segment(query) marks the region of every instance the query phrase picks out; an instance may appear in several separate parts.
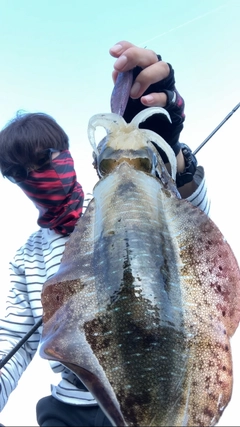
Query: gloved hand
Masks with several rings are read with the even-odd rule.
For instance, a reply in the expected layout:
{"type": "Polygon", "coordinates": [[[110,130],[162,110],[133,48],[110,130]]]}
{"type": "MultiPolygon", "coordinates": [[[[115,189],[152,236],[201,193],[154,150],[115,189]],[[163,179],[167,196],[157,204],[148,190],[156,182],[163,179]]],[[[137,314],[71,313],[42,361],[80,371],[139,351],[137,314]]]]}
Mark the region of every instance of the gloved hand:
{"type": "MultiPolygon", "coordinates": [[[[172,122],[171,124],[164,116],[157,114],[152,116],[140,125],[140,127],[152,130],[162,136],[173,149],[176,155],[178,154],[180,149],[179,136],[183,128],[183,123],[185,119],[184,110],[184,101],[176,89],[175,84],[174,70],[171,65],[161,60],[161,57],[150,50],[137,47],[129,42],[121,41],[110,49],[110,54],[115,57],[118,58],[114,65],[113,79],[116,80],[118,72],[126,71],[133,68],[133,74],[134,82],[128,103],[123,117],[129,123],[135,115],[144,109],[148,107],[158,106],[163,107],[169,112],[172,122]]],[[[161,153],[164,161],[168,158],[161,153]]]]}

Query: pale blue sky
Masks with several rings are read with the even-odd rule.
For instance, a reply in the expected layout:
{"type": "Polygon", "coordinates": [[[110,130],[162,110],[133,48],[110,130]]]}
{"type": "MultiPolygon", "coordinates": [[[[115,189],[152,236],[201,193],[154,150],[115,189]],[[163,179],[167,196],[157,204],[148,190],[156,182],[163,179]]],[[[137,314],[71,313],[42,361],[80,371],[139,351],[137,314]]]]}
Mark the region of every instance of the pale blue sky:
{"type": "MultiPolygon", "coordinates": [[[[147,0],[112,2],[104,0],[99,2],[76,0],[0,0],[0,129],[21,109],[28,111],[42,111],[51,115],[58,121],[68,134],[79,180],[87,192],[97,180],[91,165],[91,149],[87,137],[87,125],[91,116],[98,113],[110,112],[110,96],[113,85],[111,76],[114,60],[107,52],[113,44],[124,39],[143,47],[148,47],[161,54],[164,60],[171,63],[175,69],[177,86],[186,103],[186,121],[181,140],[195,149],[240,100],[240,73],[239,44],[240,0],[221,1],[217,0],[147,0]]],[[[198,154],[199,163],[205,167],[212,201],[212,218],[218,224],[240,261],[238,192],[240,143],[239,109],[198,154]]],[[[3,293],[8,289],[7,264],[17,248],[24,243],[30,233],[36,230],[37,211],[17,187],[0,177],[1,193],[4,201],[0,213],[3,241],[6,246],[1,257],[2,281],[3,293]]],[[[6,425],[35,425],[35,400],[49,393],[49,378],[43,383],[43,377],[49,373],[45,361],[39,361],[37,357],[21,380],[18,390],[13,393],[6,408],[0,416],[0,422],[6,425]],[[21,404],[21,410],[15,407],[21,404]]],[[[239,425],[238,399],[240,387],[240,372],[236,363],[235,386],[232,401],[218,425],[239,425]]],[[[239,331],[233,339],[233,358],[239,361],[239,331]]]]}

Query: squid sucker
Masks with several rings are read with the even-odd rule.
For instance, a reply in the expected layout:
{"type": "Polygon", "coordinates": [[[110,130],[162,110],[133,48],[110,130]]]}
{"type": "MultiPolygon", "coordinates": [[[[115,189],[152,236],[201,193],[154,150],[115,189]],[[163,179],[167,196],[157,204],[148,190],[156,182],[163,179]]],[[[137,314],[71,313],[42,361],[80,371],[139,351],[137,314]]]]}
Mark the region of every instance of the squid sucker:
{"type": "Polygon", "coordinates": [[[94,188],[92,200],[68,241],[59,270],[44,286],[42,294],[43,316],[43,330],[40,353],[43,358],[61,362],[75,373],[93,395],[114,426],[212,426],[216,424],[231,398],[232,388],[232,365],[230,340],[238,325],[240,318],[240,271],[234,254],[218,228],[206,214],[180,197],[174,179],[176,172],[176,159],[169,145],[156,134],[138,127],[139,123],[150,115],[156,113],[168,115],[165,110],[152,108],[139,113],[130,124],[126,124],[123,118],[115,114],[100,114],[91,118],[89,124],[89,138],[94,150],[95,161],[100,179],[94,188]],[[170,175],[151,141],[155,141],[166,153],[172,166],[170,175]],[[95,142],[94,133],[97,126],[104,126],[107,130],[107,136],[98,146],[95,142]]]}

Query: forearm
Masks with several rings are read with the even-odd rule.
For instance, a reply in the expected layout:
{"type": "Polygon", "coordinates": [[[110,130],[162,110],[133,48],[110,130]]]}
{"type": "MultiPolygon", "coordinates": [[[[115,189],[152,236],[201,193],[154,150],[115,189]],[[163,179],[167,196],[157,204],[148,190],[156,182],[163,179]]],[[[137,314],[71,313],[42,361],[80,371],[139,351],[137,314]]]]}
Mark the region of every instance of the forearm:
{"type": "MultiPolygon", "coordinates": [[[[11,393],[17,386],[19,380],[28,365],[31,361],[33,356],[26,351],[23,346],[4,366],[1,370],[0,381],[0,413],[6,404],[11,393]]],[[[4,359],[8,353],[12,350],[18,342],[18,340],[9,339],[1,341],[0,359],[4,359]]]]}
{"type": "MultiPolygon", "coordinates": [[[[21,259],[16,258],[10,265],[11,287],[8,294],[6,303],[5,312],[0,320],[0,359],[3,360],[10,353],[36,322],[30,305],[28,300],[27,287],[25,280],[25,275],[21,266],[21,259]]],[[[15,389],[22,374],[32,359],[37,349],[40,335],[36,331],[31,337],[9,360],[1,369],[0,384],[0,410],[2,410],[6,403],[11,392],[15,389]]]]}

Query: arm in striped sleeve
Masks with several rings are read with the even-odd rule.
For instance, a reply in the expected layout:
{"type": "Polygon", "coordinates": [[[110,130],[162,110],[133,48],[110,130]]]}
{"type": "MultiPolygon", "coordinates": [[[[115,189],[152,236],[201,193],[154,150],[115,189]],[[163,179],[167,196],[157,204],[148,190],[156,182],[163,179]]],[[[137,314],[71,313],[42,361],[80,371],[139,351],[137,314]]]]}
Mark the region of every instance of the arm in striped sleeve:
{"type": "MultiPolygon", "coordinates": [[[[24,270],[23,263],[23,257],[21,258],[19,250],[14,260],[10,265],[11,287],[7,297],[5,312],[4,316],[0,320],[0,359],[4,359],[8,354],[33,326],[35,322],[29,302],[24,270]]],[[[11,392],[15,389],[22,374],[32,359],[38,346],[39,340],[39,333],[35,332],[31,337],[12,357],[1,370],[0,383],[0,411],[4,408],[11,392]]]]}

